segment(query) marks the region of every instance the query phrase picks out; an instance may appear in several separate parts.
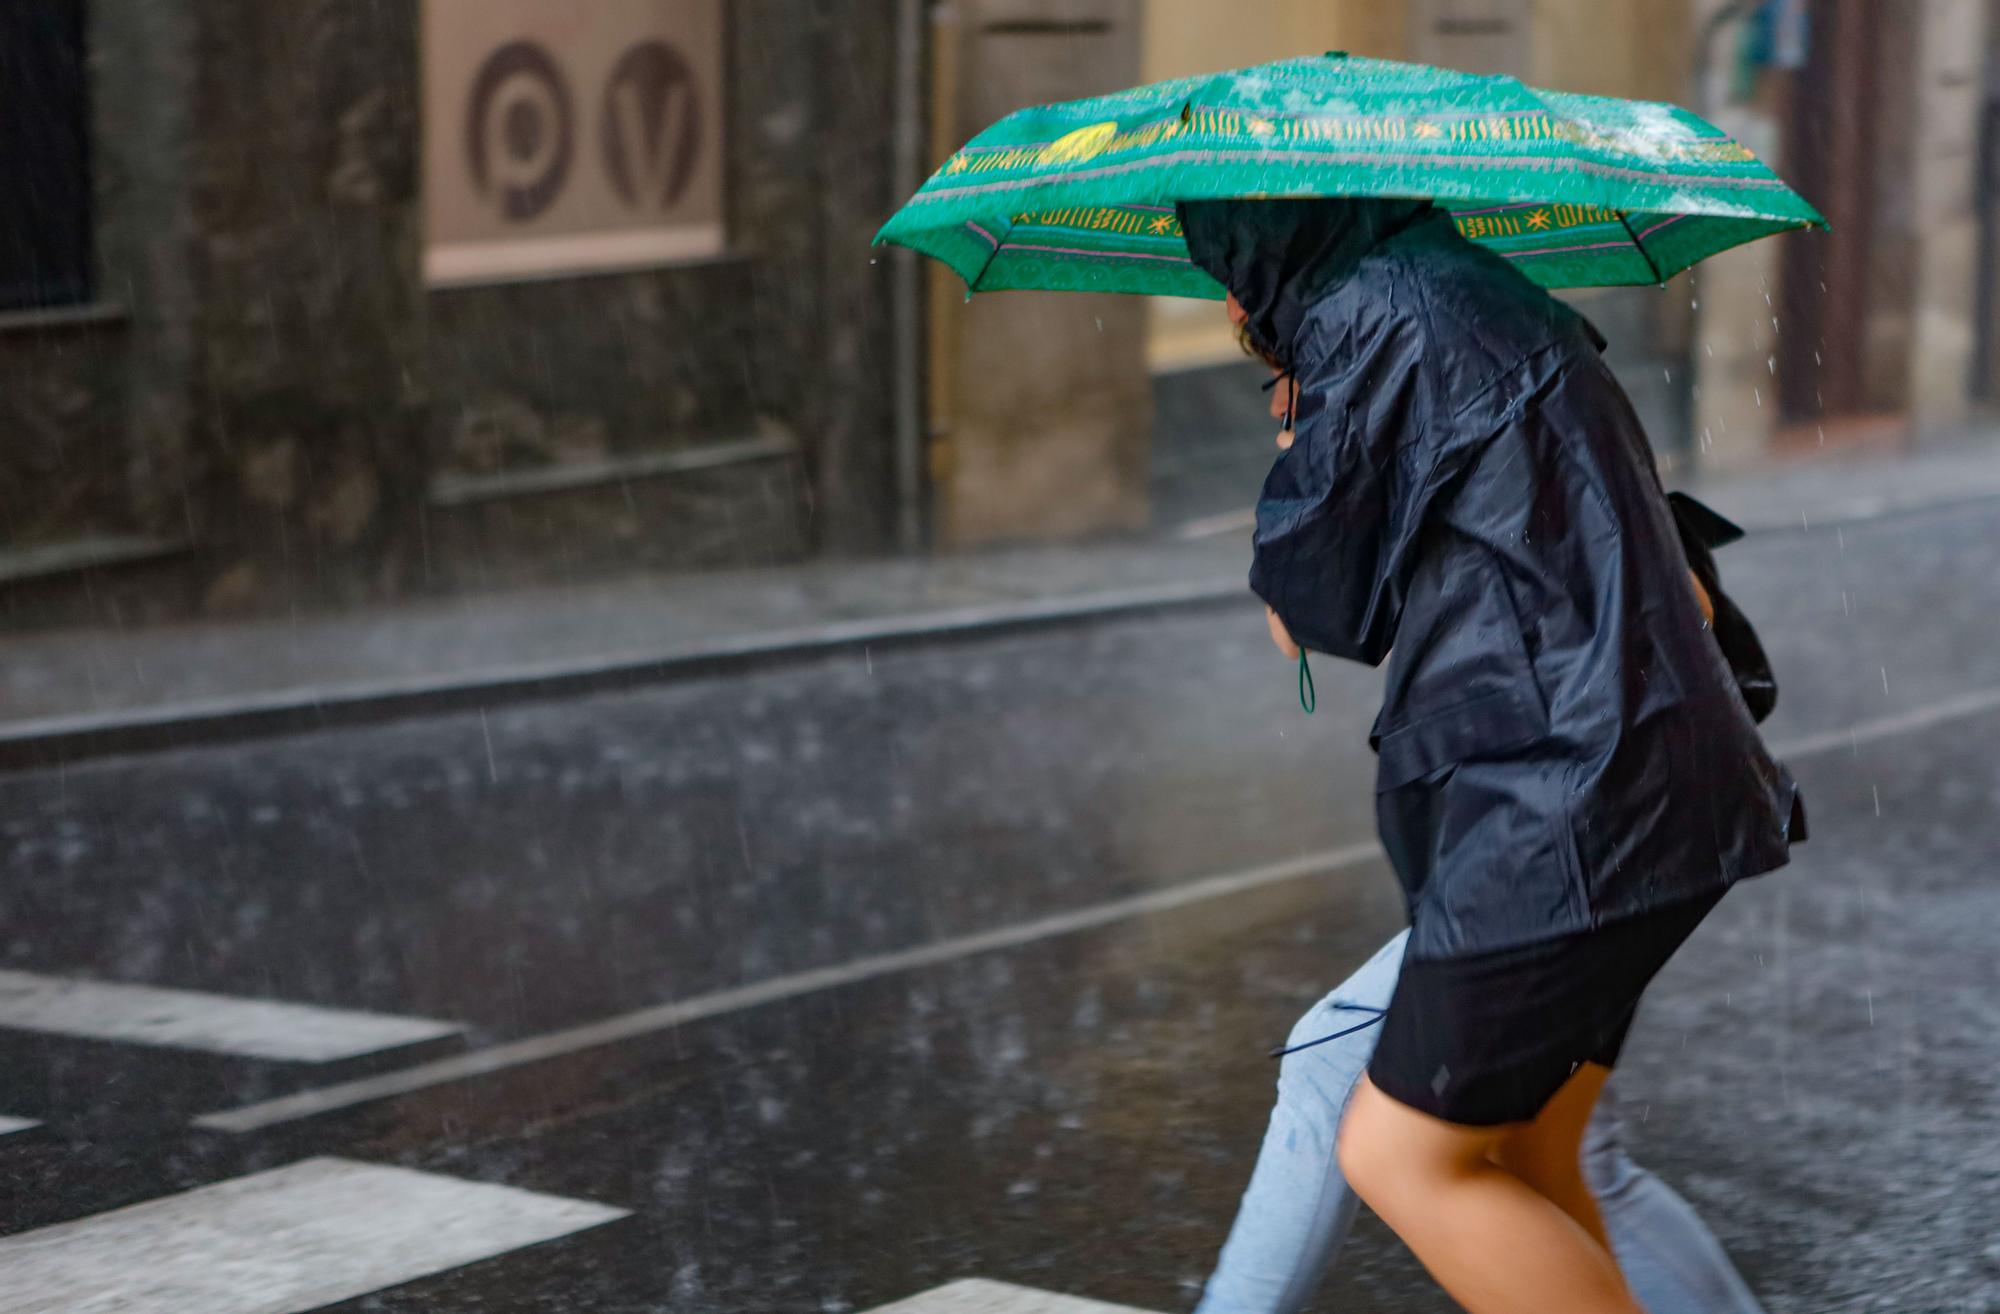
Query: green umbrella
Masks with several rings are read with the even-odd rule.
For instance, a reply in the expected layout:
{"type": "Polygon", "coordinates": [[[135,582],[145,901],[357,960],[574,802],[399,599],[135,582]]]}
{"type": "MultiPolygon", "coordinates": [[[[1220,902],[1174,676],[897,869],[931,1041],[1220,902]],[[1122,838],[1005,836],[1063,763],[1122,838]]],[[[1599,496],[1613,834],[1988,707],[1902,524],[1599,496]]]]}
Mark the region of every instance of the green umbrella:
{"type": "Polygon", "coordinates": [[[1448,208],[1464,235],[1500,253],[1543,287],[1655,284],[1723,250],[1781,231],[1827,225],[1819,214],[1733,138],[1680,107],[1532,89],[1509,77],[1477,76],[1412,64],[1348,57],[1337,52],[1014,112],[966,144],[882,229],[876,240],[910,247],[950,265],[973,291],[1037,289],[1222,297],[1222,288],[1191,263],[1174,210],[1179,201],[1235,197],[1340,196],[1428,198],[1448,208]]]}

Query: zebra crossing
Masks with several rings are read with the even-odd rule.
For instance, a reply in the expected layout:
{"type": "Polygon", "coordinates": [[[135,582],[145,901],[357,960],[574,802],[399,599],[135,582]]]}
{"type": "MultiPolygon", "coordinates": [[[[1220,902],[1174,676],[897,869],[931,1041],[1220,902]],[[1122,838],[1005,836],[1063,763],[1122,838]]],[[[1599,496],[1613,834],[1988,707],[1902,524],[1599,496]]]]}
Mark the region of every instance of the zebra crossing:
{"type": "Polygon", "coordinates": [[[458,1035],[464,1029],[457,1023],[171,989],[0,970],[0,1027],[52,1035],[193,1050],[237,1057],[304,1063],[322,1063],[359,1057],[458,1035]]]}
{"type": "Polygon", "coordinates": [[[874,1310],[870,1314],[1150,1314],[1142,1310],[983,1279],[966,1279],[874,1310]]]}
{"type": "MultiPolygon", "coordinates": [[[[624,1208],[455,1177],[334,1157],[317,1157],[0,1239],[0,1314],[305,1314],[600,1227],[631,1215],[624,1208]]],[[[462,1035],[465,1028],[453,1022],[0,969],[0,1029],[307,1066],[359,1058],[462,1035]]],[[[972,1277],[880,1307],[870,1314],[1150,1314],[1144,1310],[972,1277]]],[[[0,1115],[0,1138],[41,1127],[37,1120],[0,1115]]]]}
{"type": "Polygon", "coordinates": [[[137,1205],[0,1239],[0,1314],[300,1314],[609,1223],[629,1215],[623,1209],[416,1171],[333,1158],[315,1158],[137,1205]]]}
{"type": "MultiPolygon", "coordinates": [[[[181,1314],[300,1314],[616,1221],[628,1212],[611,1206],[406,1169],[334,1158],[315,1158],[0,1239],[0,1314],[181,1314]]],[[[453,1022],[0,969],[0,1030],[308,1067],[401,1050],[462,1035],[464,1027],[453,1022]]],[[[43,1126],[34,1119],[0,1114],[0,1147],[13,1135],[43,1126]]]]}
{"type": "MultiPolygon", "coordinates": [[[[310,1066],[393,1053],[462,1036],[465,1028],[456,1022],[211,993],[0,969],[0,1031],[211,1054],[221,1057],[310,1066]]],[[[0,1139],[41,1126],[38,1120],[0,1113],[0,1139]]]]}
{"type": "MultiPolygon", "coordinates": [[[[300,1314],[304,1314],[602,1226],[628,1216],[623,1208],[414,1170],[320,1156],[0,1239],[0,1314],[300,1314]]],[[[456,1022],[0,969],[0,1029],[303,1066],[351,1060],[463,1035],[456,1022]]],[[[1147,1314],[1125,1307],[981,1279],[966,1279],[884,1306],[875,1314],[1147,1314]]],[[[43,1125],[32,1119],[0,1115],[0,1139],[43,1125]]]]}

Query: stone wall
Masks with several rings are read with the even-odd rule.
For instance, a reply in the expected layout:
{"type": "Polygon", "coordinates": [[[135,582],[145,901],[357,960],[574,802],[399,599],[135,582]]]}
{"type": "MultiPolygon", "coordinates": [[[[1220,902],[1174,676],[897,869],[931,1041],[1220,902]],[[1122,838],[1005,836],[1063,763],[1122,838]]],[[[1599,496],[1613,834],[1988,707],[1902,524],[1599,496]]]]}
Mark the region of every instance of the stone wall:
{"type": "Polygon", "coordinates": [[[417,0],[268,4],[260,0],[203,0],[190,9],[197,30],[192,185],[196,352],[187,466],[205,612],[346,603],[399,595],[411,586],[419,553],[418,514],[428,482],[423,369],[426,306],[419,269],[422,235],[419,181],[417,0]]]}
{"type": "Polygon", "coordinates": [[[0,542],[24,549],[78,537],[99,537],[133,532],[124,486],[126,374],[131,353],[128,327],[113,311],[69,322],[28,322],[42,317],[16,317],[16,323],[0,328],[0,398],[5,398],[5,456],[0,461],[0,542]]]}
{"type": "Polygon", "coordinates": [[[760,562],[885,547],[894,515],[886,274],[868,244],[894,203],[890,175],[895,0],[742,1],[728,5],[727,252],[721,259],[640,272],[428,290],[422,275],[419,0],[99,0],[91,6],[102,306],[0,323],[0,424],[11,437],[0,463],[0,619],[9,624],[281,612],[648,568],[760,562]],[[8,564],[47,547],[67,562],[87,540],[147,563],[24,573],[8,564]],[[678,455],[748,441],[746,461],[676,466],[678,455]],[[492,496],[441,496],[441,480],[503,476],[492,496]]]}

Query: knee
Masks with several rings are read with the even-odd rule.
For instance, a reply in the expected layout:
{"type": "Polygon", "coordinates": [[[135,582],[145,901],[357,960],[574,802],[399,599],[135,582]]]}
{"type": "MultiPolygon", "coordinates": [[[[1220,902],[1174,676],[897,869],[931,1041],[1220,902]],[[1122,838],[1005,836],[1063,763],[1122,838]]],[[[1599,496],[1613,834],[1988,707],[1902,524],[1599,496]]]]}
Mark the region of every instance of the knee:
{"type": "Polygon", "coordinates": [[[1491,1135],[1478,1129],[1449,1127],[1402,1106],[1364,1080],[1355,1092],[1340,1126],[1334,1152],[1348,1186],[1380,1215],[1389,1218],[1400,1203],[1420,1201],[1490,1167],[1491,1135]]]}
{"type": "Polygon", "coordinates": [[[1379,1212],[1379,1200],[1397,1168],[1386,1131],[1375,1102],[1383,1097],[1364,1087],[1355,1093],[1339,1126],[1336,1142],[1336,1159],[1343,1177],[1351,1189],[1379,1212]]]}

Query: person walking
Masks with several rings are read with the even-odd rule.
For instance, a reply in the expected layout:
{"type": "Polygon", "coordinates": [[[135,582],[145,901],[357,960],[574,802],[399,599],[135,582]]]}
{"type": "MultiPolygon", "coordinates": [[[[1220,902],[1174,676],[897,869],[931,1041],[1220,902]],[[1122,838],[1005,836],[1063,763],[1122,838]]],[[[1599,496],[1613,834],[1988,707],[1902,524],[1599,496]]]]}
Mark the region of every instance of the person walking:
{"type": "MultiPolygon", "coordinates": [[[[1374,1049],[1379,1028],[1367,1023],[1388,1009],[1409,939],[1405,930],[1297,1020],[1281,1063],[1273,1112],[1242,1205],[1194,1314],[1299,1314],[1336,1261],[1358,1212],[1359,1200],[1342,1176],[1334,1153],[1341,1117],[1374,1049]]],[[[1598,1203],[1614,1255],[1646,1314],[1763,1314],[1762,1307],[1692,1207],[1662,1180],[1633,1161],[1626,1150],[1614,1097],[1605,1098],[1592,1114],[1582,1145],[1582,1172],[1598,1203]]]]}
{"type": "Polygon", "coordinates": [[[1742,692],[1714,641],[1645,438],[1588,322],[1467,238],[1428,201],[1259,199],[1183,202],[1177,209],[1192,260],[1227,289],[1229,315],[1254,347],[1284,373],[1295,442],[1278,458],[1260,499],[1250,586],[1266,602],[1278,645],[1389,666],[1376,728],[1378,827],[1409,904],[1408,950],[1370,1061],[1347,1103],[1335,1148],[1342,1176],[1472,1314],[1631,1314],[1638,1309],[1579,1161],[1583,1137],[1647,983],[1734,883],[1782,867],[1805,825],[1797,784],[1765,751],[1742,692]]]}

